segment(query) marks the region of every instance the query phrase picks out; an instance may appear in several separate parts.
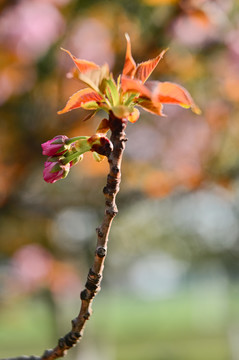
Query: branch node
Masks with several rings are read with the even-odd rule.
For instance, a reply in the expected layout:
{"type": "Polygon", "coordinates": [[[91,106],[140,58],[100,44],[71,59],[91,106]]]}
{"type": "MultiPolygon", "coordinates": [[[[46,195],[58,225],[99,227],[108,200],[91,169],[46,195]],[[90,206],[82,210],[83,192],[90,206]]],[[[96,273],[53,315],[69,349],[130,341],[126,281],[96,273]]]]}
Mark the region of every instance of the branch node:
{"type": "Polygon", "coordinates": [[[103,192],[105,195],[109,193],[109,190],[107,185],[103,188],[103,192]]]}
{"type": "Polygon", "coordinates": [[[87,290],[88,289],[83,289],[85,290],[81,291],[80,296],[81,300],[89,300],[90,298],[89,294],[87,290]]]}
{"type": "Polygon", "coordinates": [[[106,255],[106,248],[105,248],[101,246],[97,248],[96,251],[96,255],[101,258],[105,257],[106,255]]]}
{"type": "Polygon", "coordinates": [[[109,187],[107,184],[103,189],[103,194],[106,195],[113,196],[113,195],[115,191],[116,190],[111,187],[113,186],[109,187]]]}
{"type": "Polygon", "coordinates": [[[52,349],[46,349],[43,354],[41,359],[43,360],[48,358],[52,355],[53,351],[52,349]]]}
{"type": "Polygon", "coordinates": [[[89,312],[88,310],[83,316],[85,320],[88,320],[90,318],[91,314],[90,310],[89,312]]]}
{"type": "Polygon", "coordinates": [[[115,208],[111,208],[106,210],[106,214],[112,216],[110,217],[115,217],[117,215],[118,211],[117,207],[113,207],[115,208]]]}
{"type": "Polygon", "coordinates": [[[70,347],[75,346],[81,336],[82,335],[78,332],[72,332],[72,331],[68,333],[65,337],[65,342],[68,347],[70,347]]]}
{"type": "Polygon", "coordinates": [[[63,349],[65,346],[65,341],[64,337],[61,337],[58,341],[58,345],[60,349],[63,349]]]}
{"type": "Polygon", "coordinates": [[[91,267],[88,274],[88,278],[91,277],[89,278],[93,280],[98,282],[100,280],[101,276],[99,273],[94,272],[92,268],[91,267]],[[92,278],[93,276],[93,279],[92,278]]]}
{"type": "Polygon", "coordinates": [[[88,280],[85,285],[86,288],[91,292],[96,292],[96,291],[98,287],[98,285],[93,283],[92,282],[88,280]]]}
{"type": "Polygon", "coordinates": [[[106,206],[110,207],[112,203],[112,201],[110,200],[106,200],[105,203],[106,206]]]}
{"type": "Polygon", "coordinates": [[[116,187],[119,181],[118,178],[116,178],[113,176],[109,174],[108,173],[107,180],[107,186],[111,188],[112,188],[116,187]]]}
{"type": "Polygon", "coordinates": [[[116,165],[114,165],[111,169],[114,174],[118,174],[120,171],[119,167],[116,165]]]}
{"type": "Polygon", "coordinates": [[[104,234],[103,233],[100,227],[97,227],[96,230],[98,237],[102,238],[104,234]]]}
{"type": "Polygon", "coordinates": [[[102,277],[99,273],[95,273],[92,269],[93,268],[90,268],[85,286],[92,294],[94,297],[94,295],[98,290],[100,284],[101,278],[102,277]]]}

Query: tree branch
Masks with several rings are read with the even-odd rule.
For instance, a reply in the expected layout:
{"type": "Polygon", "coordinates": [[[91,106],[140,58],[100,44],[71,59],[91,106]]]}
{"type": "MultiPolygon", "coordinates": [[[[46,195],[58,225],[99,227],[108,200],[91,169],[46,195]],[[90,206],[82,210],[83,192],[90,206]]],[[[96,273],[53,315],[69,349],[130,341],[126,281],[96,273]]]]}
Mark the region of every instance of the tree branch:
{"type": "Polygon", "coordinates": [[[97,244],[93,264],[89,271],[84,289],[81,293],[81,308],[78,316],[72,320],[72,327],[71,331],[59,339],[57,345],[54,349],[46,350],[41,357],[33,356],[23,356],[5,359],[6,360],[53,360],[64,356],[70,348],[76,345],[82,337],[86,322],[90,317],[92,311],[91,307],[93,299],[99,290],[103,275],[104,263],[107,251],[107,244],[112,222],[118,211],[115,201],[118,192],[121,179],[121,165],[123,152],[125,148],[125,142],[127,141],[125,131],[127,124],[127,120],[116,118],[111,111],[109,115],[109,124],[111,132],[111,137],[110,139],[113,145],[113,149],[108,158],[109,167],[110,169],[107,178],[107,183],[103,190],[105,198],[105,214],[101,225],[96,229],[97,235],[97,244]]]}

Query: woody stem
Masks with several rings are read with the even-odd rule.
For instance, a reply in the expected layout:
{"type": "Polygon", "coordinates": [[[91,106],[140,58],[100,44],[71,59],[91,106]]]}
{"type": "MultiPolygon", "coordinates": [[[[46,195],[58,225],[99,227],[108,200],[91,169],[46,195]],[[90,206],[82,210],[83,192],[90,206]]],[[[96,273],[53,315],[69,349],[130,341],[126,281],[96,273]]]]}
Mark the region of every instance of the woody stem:
{"type": "Polygon", "coordinates": [[[23,356],[5,360],[51,360],[66,356],[67,351],[79,342],[82,337],[86,322],[89,318],[92,312],[91,306],[92,306],[93,299],[100,290],[100,286],[103,275],[104,264],[107,252],[107,246],[112,222],[118,211],[115,200],[120,188],[119,187],[121,179],[121,167],[122,157],[125,147],[126,138],[125,129],[127,125],[127,119],[120,119],[114,116],[112,112],[109,115],[109,124],[111,132],[111,137],[110,139],[113,145],[113,149],[108,158],[109,168],[109,172],[106,185],[103,190],[105,198],[105,211],[102,223],[96,230],[97,234],[97,243],[93,263],[89,271],[84,289],[81,293],[81,307],[78,316],[72,320],[72,329],[65,336],[60,338],[57,345],[54,349],[46,350],[41,357],[33,356],[28,357],[23,356]]]}

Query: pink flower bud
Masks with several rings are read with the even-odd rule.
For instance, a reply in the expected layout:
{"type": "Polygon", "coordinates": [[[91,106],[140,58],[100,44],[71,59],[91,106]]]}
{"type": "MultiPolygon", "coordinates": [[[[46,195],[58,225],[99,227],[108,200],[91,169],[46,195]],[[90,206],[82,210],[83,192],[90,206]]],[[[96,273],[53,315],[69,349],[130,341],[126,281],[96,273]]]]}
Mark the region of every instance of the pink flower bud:
{"type": "Polygon", "coordinates": [[[65,178],[68,174],[71,166],[69,163],[65,165],[64,165],[59,161],[46,161],[44,165],[43,177],[45,181],[49,183],[53,183],[57,181],[58,180],[65,178]]]}
{"type": "Polygon", "coordinates": [[[65,143],[68,138],[67,136],[63,135],[58,135],[52,139],[42,144],[41,143],[42,148],[43,152],[42,150],[43,155],[50,156],[61,155],[68,150],[69,146],[70,145],[66,145],[65,143]]]}

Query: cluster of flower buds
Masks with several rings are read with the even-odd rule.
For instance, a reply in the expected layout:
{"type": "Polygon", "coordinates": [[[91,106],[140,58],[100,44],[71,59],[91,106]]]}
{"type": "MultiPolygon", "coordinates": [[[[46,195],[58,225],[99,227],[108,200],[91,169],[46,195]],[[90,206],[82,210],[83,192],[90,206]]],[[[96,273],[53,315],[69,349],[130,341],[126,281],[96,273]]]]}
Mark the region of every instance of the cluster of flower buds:
{"type": "Polygon", "coordinates": [[[93,153],[95,160],[100,161],[106,156],[109,156],[113,148],[112,144],[108,138],[103,136],[96,135],[90,136],[82,136],[70,138],[64,135],[58,135],[52,139],[42,144],[42,154],[48,156],[47,160],[44,165],[43,177],[45,181],[49,183],[53,183],[61,179],[65,178],[68,174],[72,166],[76,164],[83,159],[83,154],[88,151],[94,152],[93,153]]]}

